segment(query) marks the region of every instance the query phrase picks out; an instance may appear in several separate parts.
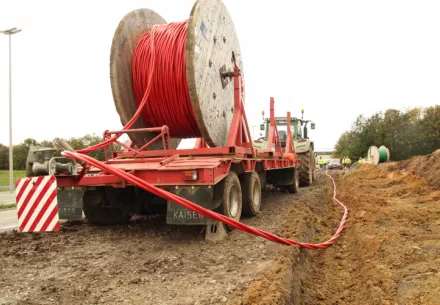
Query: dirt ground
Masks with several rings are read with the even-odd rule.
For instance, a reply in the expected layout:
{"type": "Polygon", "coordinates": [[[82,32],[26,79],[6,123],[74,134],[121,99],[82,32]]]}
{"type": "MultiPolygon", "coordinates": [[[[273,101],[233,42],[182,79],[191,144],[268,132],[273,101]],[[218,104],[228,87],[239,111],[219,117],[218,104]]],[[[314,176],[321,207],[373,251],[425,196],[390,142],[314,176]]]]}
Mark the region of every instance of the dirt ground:
{"type": "Polygon", "coordinates": [[[416,156],[404,161],[388,163],[380,164],[379,167],[380,168],[391,171],[400,171],[404,172],[409,171],[414,174],[424,177],[427,181],[430,186],[440,191],[440,149],[431,154],[424,156],[416,156]]]}
{"type": "MultiPolygon", "coordinates": [[[[92,227],[84,224],[65,226],[61,232],[32,234],[12,233],[0,234],[0,304],[102,304],[224,304],[238,302],[249,285],[277,263],[278,253],[286,247],[234,230],[224,241],[214,243],[205,241],[201,227],[179,227],[166,225],[163,215],[132,223],[128,226],[104,227],[92,227]]],[[[316,186],[303,189],[296,195],[273,192],[263,192],[263,212],[257,217],[242,219],[246,223],[280,235],[284,233],[287,221],[286,214],[294,225],[297,239],[307,239],[313,212],[309,207],[320,197],[320,193],[326,186],[324,177],[320,177],[316,186]]]]}
{"type": "MultiPolygon", "coordinates": [[[[311,277],[305,285],[305,291],[302,297],[302,304],[440,304],[440,192],[432,189],[424,178],[415,175],[409,170],[391,172],[375,168],[370,165],[364,165],[355,172],[339,177],[337,183],[341,186],[338,190],[340,199],[347,203],[350,210],[349,219],[345,232],[334,246],[326,250],[312,253],[310,260],[311,270],[311,277]]],[[[322,238],[322,234],[317,234],[316,239],[322,238]]]]}
{"type": "MultiPolygon", "coordinates": [[[[338,197],[349,207],[349,217],[344,231],[334,245],[325,250],[315,251],[280,245],[236,231],[219,243],[205,242],[201,228],[166,226],[163,215],[133,222],[128,226],[106,227],[92,227],[85,224],[64,226],[62,231],[50,234],[32,234],[6,233],[0,234],[0,304],[173,304],[436,304],[440,304],[440,191],[433,189],[425,178],[415,175],[414,171],[400,168],[400,163],[376,168],[367,165],[345,172],[333,172],[338,188],[338,197]]],[[[258,217],[243,219],[245,223],[285,237],[308,242],[321,242],[329,238],[338,226],[343,210],[331,200],[333,190],[330,181],[322,172],[318,172],[316,184],[295,195],[267,192],[263,194],[263,211],[258,217]]]]}

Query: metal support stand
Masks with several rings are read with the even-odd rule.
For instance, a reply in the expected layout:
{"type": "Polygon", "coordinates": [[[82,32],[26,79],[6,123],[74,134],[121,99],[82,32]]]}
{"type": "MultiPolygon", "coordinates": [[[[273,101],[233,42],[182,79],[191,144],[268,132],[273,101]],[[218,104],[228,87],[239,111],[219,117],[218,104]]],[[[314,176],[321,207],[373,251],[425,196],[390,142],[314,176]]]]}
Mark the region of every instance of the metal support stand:
{"type": "Polygon", "coordinates": [[[226,230],[225,225],[221,222],[219,221],[209,220],[208,224],[206,225],[205,240],[216,242],[223,240],[228,234],[226,230]]]}

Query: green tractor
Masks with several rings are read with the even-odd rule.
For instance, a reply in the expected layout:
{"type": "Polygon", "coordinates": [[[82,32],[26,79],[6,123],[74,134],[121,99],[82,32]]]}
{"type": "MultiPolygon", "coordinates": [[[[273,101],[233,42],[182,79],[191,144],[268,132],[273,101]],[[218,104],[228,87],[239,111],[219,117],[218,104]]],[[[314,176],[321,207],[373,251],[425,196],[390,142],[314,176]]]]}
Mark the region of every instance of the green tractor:
{"type": "MultiPolygon", "coordinates": [[[[301,119],[293,117],[291,119],[291,130],[292,132],[295,150],[301,161],[299,172],[300,186],[309,186],[313,183],[315,166],[314,144],[308,137],[308,123],[310,123],[311,129],[315,129],[315,123],[309,120],[303,120],[304,110],[301,110],[302,115],[301,119]]],[[[254,141],[254,147],[260,150],[265,151],[267,148],[267,140],[270,124],[270,118],[264,118],[264,110],[262,113],[263,121],[260,126],[259,138],[254,141]]],[[[275,117],[276,123],[282,146],[285,147],[287,134],[287,117],[275,117]]]]}

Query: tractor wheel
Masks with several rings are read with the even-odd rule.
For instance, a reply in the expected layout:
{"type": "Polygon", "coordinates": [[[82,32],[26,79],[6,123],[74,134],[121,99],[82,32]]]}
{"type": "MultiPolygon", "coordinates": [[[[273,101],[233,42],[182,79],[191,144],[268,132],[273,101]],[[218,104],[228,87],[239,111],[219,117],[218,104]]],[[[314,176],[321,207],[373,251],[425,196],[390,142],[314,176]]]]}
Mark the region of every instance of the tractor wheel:
{"type": "Polygon", "coordinates": [[[255,171],[251,173],[247,173],[244,175],[243,192],[243,197],[242,201],[243,205],[243,214],[247,216],[254,216],[260,211],[261,207],[261,185],[259,175],[255,171]]]}
{"type": "Polygon", "coordinates": [[[309,186],[313,183],[314,175],[314,168],[315,166],[314,161],[314,157],[313,152],[310,150],[306,152],[298,154],[300,158],[301,162],[301,164],[299,168],[299,182],[300,186],[309,186]]]}
{"type": "Polygon", "coordinates": [[[296,181],[292,184],[287,186],[287,188],[288,192],[292,194],[297,193],[298,193],[300,184],[300,179],[297,168],[296,170],[295,168],[294,173],[294,181],[296,181]]]}
{"type": "Polygon", "coordinates": [[[119,224],[128,222],[131,216],[124,213],[116,207],[110,207],[108,201],[106,194],[105,189],[101,188],[98,188],[94,190],[88,190],[84,193],[83,200],[83,210],[86,217],[89,223],[99,225],[106,225],[119,224]]]}
{"type": "MultiPolygon", "coordinates": [[[[240,182],[236,173],[231,171],[226,177],[224,181],[224,185],[222,202],[218,209],[220,213],[237,221],[239,221],[241,216],[242,208],[242,192],[240,182]]],[[[236,229],[225,224],[225,228],[229,231],[236,229]]]]}

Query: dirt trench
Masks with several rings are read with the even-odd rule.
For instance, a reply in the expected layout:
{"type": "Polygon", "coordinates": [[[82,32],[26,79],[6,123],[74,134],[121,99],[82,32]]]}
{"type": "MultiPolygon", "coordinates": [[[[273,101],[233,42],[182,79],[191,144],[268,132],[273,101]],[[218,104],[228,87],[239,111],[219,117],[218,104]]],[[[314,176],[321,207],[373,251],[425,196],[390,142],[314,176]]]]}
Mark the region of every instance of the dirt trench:
{"type": "MultiPolygon", "coordinates": [[[[355,171],[343,174],[337,178],[339,198],[347,204],[350,210],[348,222],[344,233],[335,245],[324,251],[313,252],[310,257],[311,271],[307,281],[303,283],[304,292],[301,297],[301,304],[380,304],[384,305],[399,304],[440,304],[440,193],[429,185],[430,181],[408,170],[392,171],[386,167],[375,168],[370,165],[364,165],[355,171]]],[[[314,237],[319,240],[325,234],[325,229],[314,237]]]]}
{"type": "MultiPolygon", "coordinates": [[[[268,269],[263,277],[250,285],[241,300],[242,304],[369,304],[378,305],[423,304],[436,305],[440,303],[440,192],[432,179],[434,172],[438,170],[438,164],[427,164],[434,156],[415,157],[410,163],[426,164],[426,170],[420,173],[425,177],[416,175],[416,170],[404,168],[405,161],[376,168],[370,165],[364,165],[359,168],[340,172],[335,175],[338,188],[338,197],[349,207],[349,216],[345,229],[335,244],[325,250],[311,251],[303,249],[285,247],[278,254],[278,262],[272,269],[268,269]]],[[[331,190],[328,186],[321,199],[327,198],[310,207],[313,216],[309,232],[314,243],[326,240],[333,233],[341,216],[341,209],[331,201],[331,190]]]]}
{"type": "MultiPolygon", "coordinates": [[[[13,232],[0,234],[0,304],[205,304],[252,304],[255,297],[269,304],[288,304],[300,294],[300,284],[292,276],[293,272],[302,270],[302,257],[308,254],[297,247],[288,247],[237,231],[232,232],[225,240],[217,243],[207,242],[200,227],[179,227],[166,225],[164,217],[160,215],[144,220],[132,221],[129,226],[95,227],[84,224],[65,225],[60,232],[26,234],[13,232]],[[270,274],[274,274],[274,281],[265,288],[262,284],[270,274]],[[264,296],[258,296],[261,288],[264,296]]],[[[256,217],[242,219],[245,223],[285,237],[294,238],[304,241],[310,241],[314,231],[312,224],[320,219],[316,214],[324,205],[328,190],[327,178],[319,174],[316,186],[301,189],[300,193],[294,195],[275,192],[263,192],[263,211],[256,217]]]]}

